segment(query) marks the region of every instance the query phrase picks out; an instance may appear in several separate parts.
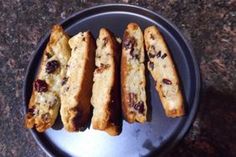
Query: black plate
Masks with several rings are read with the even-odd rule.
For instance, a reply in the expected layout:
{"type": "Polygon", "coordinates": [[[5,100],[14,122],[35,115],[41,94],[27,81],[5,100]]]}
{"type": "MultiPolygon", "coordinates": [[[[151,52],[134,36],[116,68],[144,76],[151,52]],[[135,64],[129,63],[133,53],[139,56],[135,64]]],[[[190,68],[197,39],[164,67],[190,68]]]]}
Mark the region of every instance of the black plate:
{"type": "MultiPolygon", "coordinates": [[[[121,37],[127,24],[131,22],[135,22],[139,24],[143,30],[146,26],[154,25],[158,26],[164,37],[172,54],[175,63],[181,80],[186,101],[187,113],[185,117],[172,119],[165,116],[159,97],[154,88],[152,77],[147,76],[150,87],[149,91],[152,108],[152,121],[144,124],[129,124],[123,120],[123,131],[119,136],[115,137],[110,136],[104,132],[88,129],[84,132],[73,133],[69,133],[62,129],[53,129],[49,129],[44,133],[38,133],[33,129],[30,130],[38,143],[47,154],[53,156],[90,156],[115,157],[128,156],[126,157],[144,156],[163,153],[181,139],[187,131],[192,123],[197,111],[200,89],[200,78],[199,69],[191,49],[177,28],[164,18],[156,13],[140,7],[124,4],[112,4],[94,7],[87,9],[73,15],[62,22],[61,24],[69,35],[72,36],[81,31],[90,30],[96,38],[99,30],[102,26],[108,28],[118,36],[121,37]]],[[[39,44],[39,46],[30,63],[27,72],[24,87],[24,101],[26,107],[30,97],[35,73],[44,49],[49,38],[49,32],[39,44]]]]}

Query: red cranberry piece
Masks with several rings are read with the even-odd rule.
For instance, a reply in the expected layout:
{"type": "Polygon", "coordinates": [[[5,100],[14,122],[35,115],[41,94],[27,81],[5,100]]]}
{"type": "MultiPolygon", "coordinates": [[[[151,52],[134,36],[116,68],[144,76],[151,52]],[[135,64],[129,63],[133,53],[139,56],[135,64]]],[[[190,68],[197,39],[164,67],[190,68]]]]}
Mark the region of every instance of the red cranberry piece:
{"type": "Polygon", "coordinates": [[[32,112],[34,112],[34,108],[28,108],[28,112],[34,113],[32,112]]]}
{"type": "Polygon", "coordinates": [[[56,72],[56,70],[59,66],[59,62],[55,60],[51,60],[53,61],[49,61],[46,65],[46,72],[49,73],[53,73],[55,70],[56,72]]]}
{"type": "Polygon", "coordinates": [[[157,54],[156,52],[156,56],[157,58],[161,57],[161,52],[160,50],[157,54]]]}
{"type": "Polygon", "coordinates": [[[164,83],[168,85],[171,85],[173,83],[168,79],[164,79],[162,80],[163,82],[164,83]]]}
{"type": "Polygon", "coordinates": [[[64,77],[61,84],[62,86],[65,85],[68,80],[68,77],[64,77]]]}
{"type": "Polygon", "coordinates": [[[134,38],[133,37],[129,38],[131,37],[127,38],[123,43],[123,47],[127,50],[128,49],[130,49],[130,56],[131,54],[132,58],[137,59],[139,59],[139,56],[136,52],[135,54],[134,48],[135,42],[136,42],[134,38]]]}
{"type": "Polygon", "coordinates": [[[46,53],[45,55],[47,56],[47,59],[51,58],[52,56],[53,55],[47,52],[46,53]]]}
{"type": "Polygon", "coordinates": [[[167,56],[166,52],[165,54],[163,54],[161,58],[163,59],[167,56]]]}
{"type": "Polygon", "coordinates": [[[130,54],[132,56],[132,60],[133,58],[138,60],[139,59],[139,55],[136,53],[134,53],[136,52],[132,50],[131,49],[130,54]]]}
{"type": "Polygon", "coordinates": [[[155,54],[149,53],[149,58],[154,58],[155,56],[155,54]]]}
{"type": "Polygon", "coordinates": [[[48,90],[48,86],[46,82],[43,80],[38,79],[38,81],[37,79],[34,83],[34,87],[37,92],[46,92],[48,90]]]}
{"type": "Polygon", "coordinates": [[[133,38],[127,38],[123,43],[124,48],[127,49],[131,49],[131,52],[135,43],[135,39],[133,38]]]}
{"type": "Polygon", "coordinates": [[[134,109],[138,111],[139,113],[143,113],[144,111],[144,105],[143,101],[139,101],[138,103],[134,105],[134,109]]]}

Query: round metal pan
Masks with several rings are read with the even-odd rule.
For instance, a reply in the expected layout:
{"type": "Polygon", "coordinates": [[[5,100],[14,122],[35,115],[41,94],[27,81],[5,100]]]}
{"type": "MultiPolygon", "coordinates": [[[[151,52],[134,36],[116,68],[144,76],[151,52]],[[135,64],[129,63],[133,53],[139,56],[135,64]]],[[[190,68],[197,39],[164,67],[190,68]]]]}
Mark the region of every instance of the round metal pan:
{"type": "MultiPolygon", "coordinates": [[[[109,157],[118,157],[125,156],[129,157],[159,155],[165,152],[182,139],[190,127],[197,112],[200,90],[200,78],[199,69],[192,50],[184,38],[175,26],[158,14],[141,7],[124,4],[108,4],[89,8],[75,14],[60,23],[68,34],[72,36],[81,31],[90,30],[94,36],[96,38],[101,27],[105,27],[111,30],[116,35],[121,38],[128,23],[133,22],[138,23],[143,30],[148,26],[155,25],[159,28],[164,37],[171,52],[179,74],[183,89],[185,100],[185,104],[187,111],[186,116],[179,118],[169,118],[165,116],[158,94],[155,90],[153,80],[149,74],[147,74],[147,83],[149,84],[148,93],[150,97],[150,103],[152,108],[151,121],[144,124],[135,123],[129,124],[123,120],[123,128],[122,132],[119,136],[113,137],[104,132],[95,130],[91,128],[83,132],[69,133],[63,129],[59,118],[54,126],[43,133],[39,133],[32,129],[30,129],[36,141],[49,156],[62,156],[109,157]]],[[[40,43],[36,52],[33,56],[28,68],[24,84],[24,104],[26,108],[30,98],[33,80],[39,64],[41,57],[49,38],[49,33],[44,36],[40,43]]]]}

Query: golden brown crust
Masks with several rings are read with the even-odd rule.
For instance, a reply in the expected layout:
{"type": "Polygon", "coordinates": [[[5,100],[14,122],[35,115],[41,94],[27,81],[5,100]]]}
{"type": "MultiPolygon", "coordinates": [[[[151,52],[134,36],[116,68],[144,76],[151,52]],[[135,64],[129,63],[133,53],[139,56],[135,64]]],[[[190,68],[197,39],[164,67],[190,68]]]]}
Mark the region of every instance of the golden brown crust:
{"type": "Polygon", "coordinates": [[[145,71],[144,64],[144,50],[143,35],[141,30],[138,25],[134,23],[129,23],[124,33],[123,40],[122,48],[121,67],[121,82],[122,104],[122,109],[124,118],[130,123],[137,121],[142,123],[146,121],[147,114],[146,93],[145,89],[146,87],[145,71]]]}
{"type": "Polygon", "coordinates": [[[97,67],[94,73],[93,96],[92,94],[91,102],[94,107],[92,122],[93,128],[106,131],[109,134],[113,136],[120,134],[121,130],[121,110],[120,101],[119,68],[119,59],[118,44],[110,31],[102,27],[100,30],[99,36],[97,40],[96,61],[96,65],[97,67]]]}
{"type": "Polygon", "coordinates": [[[166,114],[169,117],[176,117],[183,116],[184,114],[183,96],[181,90],[178,76],[170,53],[164,40],[164,39],[158,29],[154,26],[149,26],[151,27],[146,28],[144,34],[146,49],[147,53],[149,57],[148,66],[148,68],[152,76],[156,82],[156,89],[159,94],[162,103],[166,114]]]}
{"type": "MultiPolygon", "coordinates": [[[[125,120],[132,123],[135,121],[134,118],[129,118],[131,117],[127,115],[129,114],[128,111],[129,102],[128,93],[125,88],[126,80],[125,76],[127,75],[128,70],[128,66],[126,61],[127,59],[126,55],[125,54],[124,56],[122,51],[121,64],[121,88],[122,98],[121,96],[122,100],[122,109],[123,115],[125,120]]],[[[125,36],[123,39],[124,41],[125,36]]]]}
{"type": "Polygon", "coordinates": [[[52,32],[49,41],[43,54],[42,60],[39,67],[39,71],[35,79],[34,83],[39,79],[44,81],[47,83],[48,87],[47,91],[43,92],[39,92],[33,87],[32,93],[28,107],[28,111],[25,118],[25,127],[31,128],[35,127],[38,132],[43,132],[47,129],[51,127],[54,123],[56,119],[60,105],[59,93],[60,89],[60,85],[56,84],[54,81],[61,82],[64,74],[64,70],[68,59],[70,55],[70,49],[68,43],[69,38],[67,34],[64,33],[63,28],[59,25],[53,25],[52,32]],[[46,72],[47,63],[51,61],[57,61],[59,65],[55,71],[50,73],[46,72]],[[63,55],[63,58],[59,57],[63,55]]]}
{"type": "Polygon", "coordinates": [[[68,62],[68,67],[66,75],[67,81],[63,86],[61,92],[61,110],[60,110],[62,121],[66,130],[71,132],[76,131],[81,131],[86,128],[91,117],[91,107],[90,100],[92,93],[93,72],[95,67],[94,63],[95,49],[96,47],[95,42],[90,32],[85,32],[83,33],[79,33],[73,37],[69,40],[69,44],[72,49],[72,54],[70,59],[68,62]]]}

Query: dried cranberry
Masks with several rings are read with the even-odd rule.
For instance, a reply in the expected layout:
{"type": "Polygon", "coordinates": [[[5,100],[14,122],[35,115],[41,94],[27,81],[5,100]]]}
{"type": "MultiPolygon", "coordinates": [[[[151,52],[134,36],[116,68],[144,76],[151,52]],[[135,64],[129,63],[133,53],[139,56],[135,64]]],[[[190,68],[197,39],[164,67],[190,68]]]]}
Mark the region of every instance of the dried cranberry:
{"type": "Polygon", "coordinates": [[[126,39],[123,43],[124,48],[127,49],[132,49],[134,45],[135,41],[135,39],[133,38],[126,38],[126,39]]]}
{"type": "Polygon", "coordinates": [[[149,53],[149,58],[154,58],[155,56],[155,54],[149,53]]]}
{"type": "Polygon", "coordinates": [[[46,81],[38,79],[38,81],[37,79],[34,83],[34,87],[37,92],[46,92],[48,90],[48,86],[46,82],[46,81]]]}
{"type": "Polygon", "coordinates": [[[166,52],[165,54],[163,54],[161,58],[163,59],[167,56],[166,52]]]}
{"type": "Polygon", "coordinates": [[[171,85],[173,83],[168,79],[164,79],[162,80],[163,82],[164,83],[168,85],[171,85]]]}
{"type": "Polygon", "coordinates": [[[55,70],[56,72],[56,70],[59,66],[59,62],[55,60],[51,60],[53,61],[49,61],[46,65],[46,72],[49,73],[53,73],[55,70]]]}
{"type": "Polygon", "coordinates": [[[131,54],[132,58],[134,58],[138,60],[139,59],[139,55],[134,53],[136,52],[134,51],[130,51],[130,56],[131,54]]]}
{"type": "Polygon", "coordinates": [[[134,109],[138,111],[139,113],[143,113],[144,111],[144,102],[143,101],[139,101],[138,103],[134,105],[134,109]]]}
{"type": "Polygon", "coordinates": [[[68,77],[64,77],[62,80],[61,86],[62,84],[62,86],[65,85],[68,80],[68,77]]]}
{"type": "Polygon", "coordinates": [[[161,52],[160,50],[157,54],[156,52],[156,56],[157,58],[161,57],[161,52]]]}
{"type": "Polygon", "coordinates": [[[129,49],[130,49],[130,55],[133,57],[131,58],[139,59],[139,55],[137,53],[136,54],[134,50],[135,40],[133,37],[128,37],[128,39],[127,37],[125,41],[124,39],[123,46],[126,50],[129,49]]]}
{"type": "Polygon", "coordinates": [[[154,68],[154,64],[151,60],[149,63],[149,67],[153,70],[154,68]]]}
{"type": "Polygon", "coordinates": [[[51,58],[52,56],[53,55],[47,52],[46,53],[45,55],[47,56],[47,59],[51,58]]]}
{"type": "Polygon", "coordinates": [[[35,110],[34,108],[30,108],[29,107],[28,112],[33,114],[35,110]]]}

